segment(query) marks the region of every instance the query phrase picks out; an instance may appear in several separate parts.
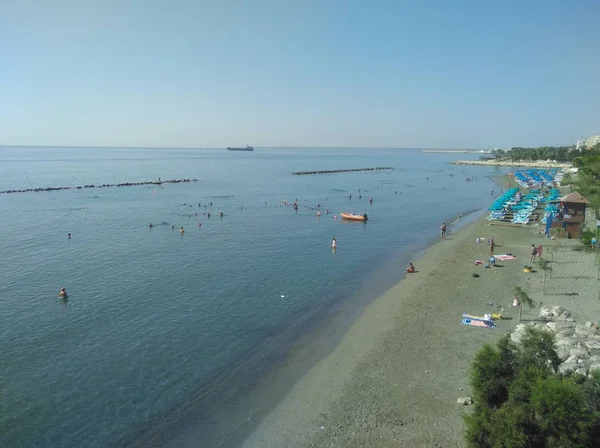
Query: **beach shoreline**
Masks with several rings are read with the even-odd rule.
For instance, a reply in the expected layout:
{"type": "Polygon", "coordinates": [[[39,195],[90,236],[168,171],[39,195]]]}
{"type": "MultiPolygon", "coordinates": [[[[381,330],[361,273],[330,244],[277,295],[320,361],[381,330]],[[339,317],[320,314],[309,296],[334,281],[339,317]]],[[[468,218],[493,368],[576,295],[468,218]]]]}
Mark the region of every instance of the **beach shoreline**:
{"type": "MultiPolygon", "coordinates": [[[[133,447],[144,446],[148,443],[158,443],[162,446],[175,446],[194,447],[200,442],[205,446],[217,446],[224,448],[243,446],[244,442],[257,428],[260,422],[274,410],[285,398],[294,385],[304,377],[317,364],[330,355],[349,329],[371,303],[405,278],[405,268],[409,261],[419,264],[419,260],[439,239],[439,235],[433,234],[421,244],[407,250],[403,250],[395,255],[366,279],[354,298],[342,300],[328,308],[324,308],[325,317],[303,333],[293,338],[293,342],[256,383],[248,388],[235,402],[231,402],[210,419],[216,423],[207,429],[205,423],[196,427],[190,418],[186,418],[188,428],[184,430],[167,431],[161,435],[155,434],[147,434],[136,437],[125,445],[133,447]],[[168,434],[174,434],[175,438],[169,438],[168,434]]],[[[449,237],[479,220],[485,209],[469,209],[448,217],[449,237]]]]}
{"type": "Polygon", "coordinates": [[[482,314],[491,310],[488,302],[501,303],[507,307],[512,299],[510,287],[520,275],[522,261],[505,262],[504,266],[485,270],[472,264],[475,259],[487,259],[487,245],[475,242],[477,238],[494,237],[502,249],[526,258],[531,241],[539,237],[532,228],[514,229],[488,227],[485,215],[466,227],[426,249],[422,257],[415,263],[418,272],[401,280],[381,296],[370,303],[353,323],[332,352],[311,368],[241,444],[245,447],[318,446],[462,446],[462,414],[465,409],[456,403],[457,398],[468,395],[468,367],[473,354],[484,342],[491,342],[515,327],[515,320],[503,321],[501,327],[491,330],[461,325],[461,313],[482,314]],[[481,278],[472,277],[476,271],[481,278]]]}

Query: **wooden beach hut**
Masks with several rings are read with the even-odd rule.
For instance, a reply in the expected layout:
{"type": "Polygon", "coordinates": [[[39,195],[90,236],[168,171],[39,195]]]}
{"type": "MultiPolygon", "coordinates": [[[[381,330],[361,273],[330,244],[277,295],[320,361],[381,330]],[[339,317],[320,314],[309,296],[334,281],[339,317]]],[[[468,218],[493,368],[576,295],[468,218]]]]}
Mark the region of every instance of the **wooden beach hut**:
{"type": "Polygon", "coordinates": [[[584,227],[585,220],[586,206],[591,203],[578,192],[575,191],[567,195],[556,201],[560,203],[559,212],[559,219],[553,223],[552,228],[561,228],[565,230],[569,238],[579,238],[584,227]]]}

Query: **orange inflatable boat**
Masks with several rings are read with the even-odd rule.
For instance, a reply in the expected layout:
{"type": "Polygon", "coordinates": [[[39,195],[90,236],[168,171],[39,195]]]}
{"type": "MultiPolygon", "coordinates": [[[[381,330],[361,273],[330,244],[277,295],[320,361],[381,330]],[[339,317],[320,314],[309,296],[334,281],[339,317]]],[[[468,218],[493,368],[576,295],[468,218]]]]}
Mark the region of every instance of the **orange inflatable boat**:
{"type": "Polygon", "coordinates": [[[361,221],[365,222],[369,219],[366,213],[362,215],[357,215],[350,213],[340,213],[340,215],[344,220],[355,221],[361,221]]]}

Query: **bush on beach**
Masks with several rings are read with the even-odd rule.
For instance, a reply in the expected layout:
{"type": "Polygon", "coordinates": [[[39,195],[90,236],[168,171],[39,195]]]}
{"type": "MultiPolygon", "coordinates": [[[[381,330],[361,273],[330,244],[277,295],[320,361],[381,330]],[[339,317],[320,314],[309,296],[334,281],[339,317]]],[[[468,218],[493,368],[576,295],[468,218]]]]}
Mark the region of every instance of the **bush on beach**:
{"type": "Polygon", "coordinates": [[[463,416],[466,426],[466,440],[469,447],[488,448],[596,447],[600,438],[600,375],[597,371],[591,378],[576,374],[563,375],[558,372],[560,361],[554,345],[554,336],[550,332],[527,327],[519,344],[515,344],[508,335],[499,340],[495,346],[487,344],[476,354],[471,367],[471,384],[475,406],[472,414],[463,416]]]}

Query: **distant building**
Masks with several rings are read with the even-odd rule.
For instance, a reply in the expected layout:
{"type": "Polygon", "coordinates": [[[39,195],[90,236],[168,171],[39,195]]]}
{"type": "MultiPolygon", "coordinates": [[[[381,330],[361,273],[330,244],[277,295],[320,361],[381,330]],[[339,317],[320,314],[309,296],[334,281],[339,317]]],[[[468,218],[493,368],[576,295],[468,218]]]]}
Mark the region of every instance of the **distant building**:
{"type": "Polygon", "coordinates": [[[577,141],[576,148],[577,150],[587,149],[591,148],[597,144],[600,143],[600,135],[595,135],[579,141],[577,141]]]}

